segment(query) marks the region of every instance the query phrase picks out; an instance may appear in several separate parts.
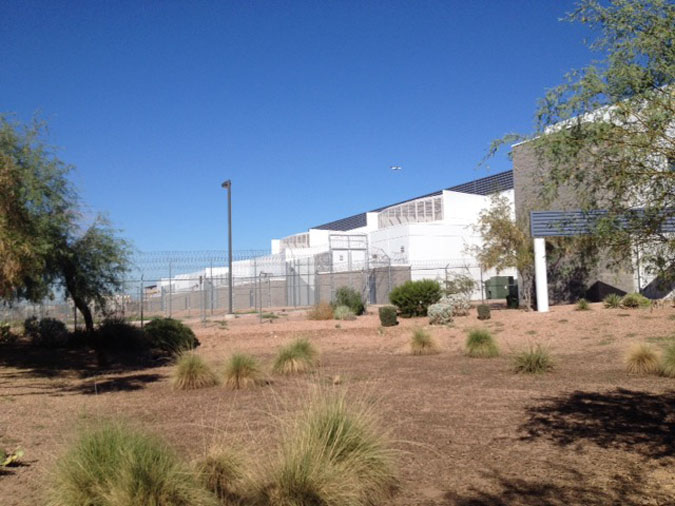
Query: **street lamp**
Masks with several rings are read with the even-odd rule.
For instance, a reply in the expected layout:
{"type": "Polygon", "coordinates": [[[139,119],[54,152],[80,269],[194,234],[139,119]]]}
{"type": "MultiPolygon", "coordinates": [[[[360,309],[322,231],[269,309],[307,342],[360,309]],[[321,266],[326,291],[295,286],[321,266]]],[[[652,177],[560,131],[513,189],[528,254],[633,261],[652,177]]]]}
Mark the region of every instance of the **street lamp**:
{"type": "Polygon", "coordinates": [[[222,187],[228,189],[228,262],[229,306],[229,314],[233,314],[233,285],[232,262],[232,223],[231,218],[232,214],[231,205],[231,192],[232,182],[228,179],[222,183],[222,187]]]}

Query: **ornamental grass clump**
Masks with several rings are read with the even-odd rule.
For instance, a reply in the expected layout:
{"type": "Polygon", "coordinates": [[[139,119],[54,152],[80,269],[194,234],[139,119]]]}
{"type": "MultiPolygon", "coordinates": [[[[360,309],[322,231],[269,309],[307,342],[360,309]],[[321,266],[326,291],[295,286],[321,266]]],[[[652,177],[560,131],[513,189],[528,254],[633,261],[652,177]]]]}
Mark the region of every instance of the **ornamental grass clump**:
{"type": "Polygon", "coordinates": [[[253,356],[243,353],[235,353],[229,359],[226,365],[224,377],[225,377],[225,386],[230,389],[235,390],[253,387],[259,385],[263,382],[262,377],[262,372],[257,360],[253,356]]]}
{"type": "Polygon", "coordinates": [[[211,387],[218,384],[218,380],[217,376],[209,366],[204,361],[204,360],[193,352],[185,352],[178,357],[174,367],[173,378],[173,387],[177,390],[192,390],[211,387]]]}
{"type": "Polygon", "coordinates": [[[533,374],[538,374],[547,372],[553,369],[554,364],[549,351],[540,345],[532,346],[527,350],[516,354],[513,359],[513,364],[514,372],[518,373],[533,374]]]}
{"type": "Polygon", "coordinates": [[[318,364],[318,352],[308,339],[304,338],[300,338],[281,348],[278,354],[273,367],[274,372],[282,374],[288,374],[302,373],[311,370],[318,364]]]}
{"type": "Polygon", "coordinates": [[[276,457],[260,475],[264,476],[256,487],[256,503],[272,506],[308,506],[312,505],[331,506],[367,506],[387,503],[396,484],[395,457],[387,432],[380,423],[372,403],[364,401],[348,402],[344,392],[322,392],[313,394],[300,412],[282,424],[282,437],[276,457]]]}
{"type": "Polygon", "coordinates": [[[188,467],[181,462],[174,451],[158,438],[133,429],[121,423],[107,422],[90,430],[85,430],[79,438],[57,462],[48,492],[48,506],[216,506],[218,502],[215,496],[202,486],[188,467]]]}
{"type": "Polygon", "coordinates": [[[414,355],[426,355],[439,353],[438,345],[436,341],[428,332],[421,328],[413,329],[413,334],[411,338],[410,345],[411,353],[414,355]]]}
{"type": "Polygon", "coordinates": [[[613,293],[608,295],[603,299],[604,307],[610,309],[617,309],[621,308],[621,303],[622,297],[615,293],[613,293]]]}
{"type": "Polygon", "coordinates": [[[240,454],[222,445],[214,445],[208,449],[207,454],[193,464],[196,476],[202,485],[218,497],[222,504],[227,505],[241,504],[245,491],[246,476],[243,459],[240,454]]]}
{"type": "Polygon", "coordinates": [[[675,378],[675,342],[668,345],[663,352],[661,360],[661,373],[665,376],[671,378],[675,378]]]}
{"type": "Polygon", "coordinates": [[[626,356],[626,368],[629,373],[634,374],[651,374],[658,373],[660,369],[660,364],[658,355],[652,347],[645,343],[637,343],[631,347],[631,348],[626,356]]]}
{"type": "Polygon", "coordinates": [[[651,307],[651,300],[638,293],[629,293],[624,296],[621,301],[621,305],[625,308],[634,309],[638,308],[642,309],[651,307]]]}
{"type": "Polygon", "coordinates": [[[576,308],[574,308],[578,311],[585,311],[590,310],[590,305],[588,301],[584,298],[580,298],[577,302],[576,304],[576,308]]]}
{"type": "Polygon", "coordinates": [[[491,358],[499,355],[499,350],[493,337],[489,330],[485,329],[474,329],[469,332],[466,342],[466,352],[468,356],[475,358],[491,358]]]}

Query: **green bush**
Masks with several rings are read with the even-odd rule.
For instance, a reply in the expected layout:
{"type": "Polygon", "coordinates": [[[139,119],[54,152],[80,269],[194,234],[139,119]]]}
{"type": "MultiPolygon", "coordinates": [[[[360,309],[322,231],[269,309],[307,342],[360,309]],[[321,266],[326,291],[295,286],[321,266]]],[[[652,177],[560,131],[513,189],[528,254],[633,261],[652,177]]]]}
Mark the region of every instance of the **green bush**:
{"type": "Polygon", "coordinates": [[[24,329],[26,334],[31,340],[34,345],[47,348],[67,346],[68,341],[68,331],[65,324],[61,321],[53,318],[43,318],[39,320],[35,317],[30,317],[24,321],[24,329]]]}
{"type": "Polygon", "coordinates": [[[408,281],[403,284],[396,287],[392,290],[389,297],[392,304],[398,307],[401,312],[402,316],[408,317],[419,316],[427,316],[428,307],[433,304],[439,301],[442,295],[440,285],[436,280],[426,280],[408,281]]]}
{"type": "Polygon", "coordinates": [[[49,491],[49,506],[217,506],[217,499],[201,485],[190,469],[179,460],[177,454],[159,439],[121,424],[108,422],[92,430],[86,430],[64,456],[56,461],[56,467],[49,491]]]}
{"type": "Polygon", "coordinates": [[[553,368],[553,362],[549,352],[544,348],[539,345],[537,345],[515,355],[513,359],[513,364],[514,372],[519,373],[534,374],[543,373],[549,371],[553,368]]]}
{"type": "Polygon", "coordinates": [[[578,311],[585,311],[590,310],[590,306],[588,301],[584,298],[580,298],[577,302],[576,304],[576,308],[574,308],[578,311]]]}
{"type": "Polygon", "coordinates": [[[499,356],[499,351],[495,341],[488,329],[474,329],[469,332],[466,342],[466,350],[468,356],[476,358],[489,358],[499,356]]]}
{"type": "Polygon", "coordinates": [[[491,318],[491,311],[489,305],[483,304],[477,306],[477,318],[480,320],[487,320],[491,318]]]}
{"type": "Polygon", "coordinates": [[[146,350],[150,347],[150,343],[144,330],[136,326],[129,323],[122,318],[116,317],[107,318],[99,325],[96,335],[97,344],[100,348],[119,351],[137,351],[146,350]]]}
{"type": "Polygon", "coordinates": [[[345,286],[343,286],[338,288],[335,294],[335,307],[346,306],[356,315],[362,315],[366,309],[361,296],[355,289],[345,286]]]}
{"type": "Polygon", "coordinates": [[[145,331],[151,348],[155,349],[174,356],[186,351],[198,347],[200,343],[191,329],[179,321],[171,318],[158,318],[150,321],[145,327],[145,331]]]}
{"type": "Polygon", "coordinates": [[[626,308],[647,308],[651,307],[651,301],[644,296],[638,293],[629,293],[624,296],[621,301],[622,306],[626,308]]]}
{"type": "Polygon", "coordinates": [[[334,313],[334,319],[339,320],[352,320],[356,319],[356,315],[352,309],[345,305],[340,305],[335,308],[334,313]]]}
{"type": "Polygon", "coordinates": [[[622,297],[615,293],[613,293],[606,296],[603,300],[605,308],[617,309],[621,307],[622,297]]]}
{"type": "Polygon", "coordinates": [[[398,324],[397,317],[397,309],[393,306],[384,306],[379,308],[378,312],[380,320],[382,327],[394,326],[398,324]]]}

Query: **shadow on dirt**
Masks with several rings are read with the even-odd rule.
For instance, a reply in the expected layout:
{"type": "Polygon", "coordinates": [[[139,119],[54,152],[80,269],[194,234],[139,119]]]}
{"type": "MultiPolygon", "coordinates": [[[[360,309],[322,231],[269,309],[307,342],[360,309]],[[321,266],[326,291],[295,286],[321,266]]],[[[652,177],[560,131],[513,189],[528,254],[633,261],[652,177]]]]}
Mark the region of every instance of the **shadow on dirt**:
{"type": "Polygon", "coordinates": [[[546,399],[543,404],[528,408],[529,420],[519,428],[527,434],[523,439],[528,440],[539,438],[546,438],[562,446],[585,441],[595,444],[603,448],[613,448],[638,453],[649,458],[661,458],[675,455],[675,391],[659,394],[621,389],[608,392],[589,392],[577,391],[568,395],[546,399]]]}

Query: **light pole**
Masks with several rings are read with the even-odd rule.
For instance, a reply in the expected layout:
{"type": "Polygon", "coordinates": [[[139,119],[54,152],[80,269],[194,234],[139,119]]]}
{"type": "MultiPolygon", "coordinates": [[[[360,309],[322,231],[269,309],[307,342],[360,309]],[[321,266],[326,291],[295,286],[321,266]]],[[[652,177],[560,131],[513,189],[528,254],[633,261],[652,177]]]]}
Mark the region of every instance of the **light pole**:
{"type": "Polygon", "coordinates": [[[233,314],[233,284],[232,261],[232,225],[231,194],[232,182],[228,179],[222,183],[222,187],[228,189],[228,263],[229,305],[229,314],[233,314]]]}

